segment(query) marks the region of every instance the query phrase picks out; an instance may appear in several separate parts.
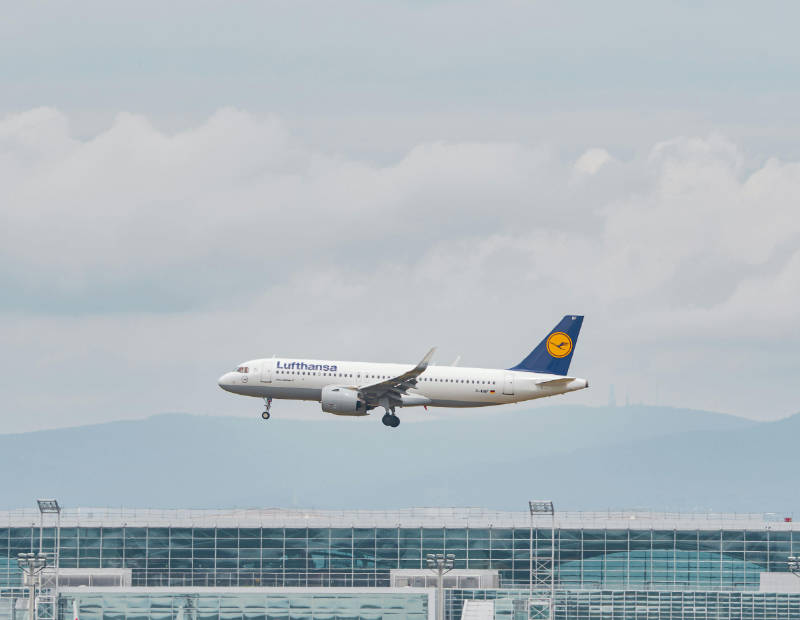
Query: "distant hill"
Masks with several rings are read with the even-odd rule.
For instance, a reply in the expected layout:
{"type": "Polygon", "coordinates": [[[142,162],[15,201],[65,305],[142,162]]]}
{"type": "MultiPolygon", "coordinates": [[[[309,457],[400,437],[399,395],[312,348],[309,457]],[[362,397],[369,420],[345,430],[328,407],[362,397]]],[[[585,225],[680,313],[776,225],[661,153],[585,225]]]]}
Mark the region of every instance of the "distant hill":
{"type": "Polygon", "coordinates": [[[559,406],[525,410],[513,410],[402,425],[398,430],[386,429],[376,418],[306,421],[249,419],[167,414],[142,420],[0,436],[0,466],[6,474],[0,497],[0,508],[31,506],[35,497],[54,496],[71,506],[188,507],[298,506],[324,508],[387,508],[420,505],[466,505],[523,510],[529,497],[553,497],[560,509],[595,509],[645,507],[653,509],[739,511],[800,511],[792,458],[800,433],[800,416],[765,424],[716,413],[642,406],[607,408],[559,406]]]}

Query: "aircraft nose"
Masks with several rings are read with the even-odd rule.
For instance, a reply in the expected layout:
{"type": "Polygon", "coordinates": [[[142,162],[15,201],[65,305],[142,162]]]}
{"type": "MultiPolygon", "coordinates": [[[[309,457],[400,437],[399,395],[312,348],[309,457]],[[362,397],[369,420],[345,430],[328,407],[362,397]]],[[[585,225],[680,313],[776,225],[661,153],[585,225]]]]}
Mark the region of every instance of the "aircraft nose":
{"type": "Polygon", "coordinates": [[[218,380],[218,384],[223,390],[230,391],[229,389],[231,384],[230,379],[230,373],[224,373],[218,380]]]}

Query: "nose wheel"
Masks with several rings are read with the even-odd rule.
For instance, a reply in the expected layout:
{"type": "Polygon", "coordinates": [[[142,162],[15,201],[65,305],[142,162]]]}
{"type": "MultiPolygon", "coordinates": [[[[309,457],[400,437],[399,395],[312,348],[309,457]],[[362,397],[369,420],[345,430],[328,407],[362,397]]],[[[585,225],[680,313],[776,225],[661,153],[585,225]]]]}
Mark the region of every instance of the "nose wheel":
{"type": "Polygon", "coordinates": [[[266,398],[264,399],[265,403],[265,410],[262,412],[261,416],[263,420],[269,420],[271,416],[270,412],[272,400],[272,398],[266,398]]]}

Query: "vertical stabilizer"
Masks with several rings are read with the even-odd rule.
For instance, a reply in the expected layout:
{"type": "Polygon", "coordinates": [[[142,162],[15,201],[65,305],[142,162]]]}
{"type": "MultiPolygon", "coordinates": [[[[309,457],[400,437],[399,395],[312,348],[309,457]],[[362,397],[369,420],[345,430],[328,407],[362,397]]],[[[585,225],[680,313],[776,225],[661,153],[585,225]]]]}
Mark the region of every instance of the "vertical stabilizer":
{"type": "Polygon", "coordinates": [[[527,357],[509,370],[513,370],[563,375],[567,375],[584,317],[580,315],[567,315],[551,331],[527,357]]]}

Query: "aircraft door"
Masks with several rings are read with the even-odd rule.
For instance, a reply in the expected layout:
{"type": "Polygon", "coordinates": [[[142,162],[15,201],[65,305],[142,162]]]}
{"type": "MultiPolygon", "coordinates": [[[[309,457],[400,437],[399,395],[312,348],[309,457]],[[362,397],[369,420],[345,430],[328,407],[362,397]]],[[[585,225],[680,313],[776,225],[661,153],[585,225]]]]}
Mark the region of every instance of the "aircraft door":
{"type": "Polygon", "coordinates": [[[514,374],[506,374],[504,378],[503,394],[508,395],[514,395],[514,374]]]}
{"type": "Polygon", "coordinates": [[[262,383],[272,383],[272,361],[265,361],[262,366],[261,371],[261,375],[260,379],[262,383]]]}

